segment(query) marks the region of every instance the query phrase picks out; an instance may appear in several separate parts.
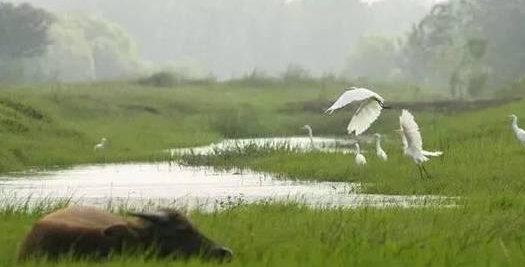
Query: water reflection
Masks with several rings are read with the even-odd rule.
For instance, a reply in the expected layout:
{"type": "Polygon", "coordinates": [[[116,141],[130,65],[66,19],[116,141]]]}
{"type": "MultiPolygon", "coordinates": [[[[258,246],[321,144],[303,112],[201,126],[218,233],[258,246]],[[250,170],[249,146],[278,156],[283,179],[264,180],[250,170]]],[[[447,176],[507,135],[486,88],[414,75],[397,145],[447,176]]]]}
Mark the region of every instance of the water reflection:
{"type": "Polygon", "coordinates": [[[9,205],[14,201],[24,201],[29,198],[33,201],[48,199],[54,200],[71,198],[84,204],[107,206],[109,202],[114,205],[140,206],[149,205],[171,205],[209,210],[224,206],[265,201],[291,201],[310,206],[317,207],[393,206],[411,206],[432,205],[439,202],[441,198],[429,196],[397,196],[358,194],[359,188],[357,184],[338,182],[307,182],[277,179],[269,175],[251,172],[232,172],[217,171],[211,168],[175,166],[164,164],[123,164],[119,165],[102,165],[80,166],[65,170],[45,171],[35,171],[0,177],[0,197],[9,200],[9,205]]]}

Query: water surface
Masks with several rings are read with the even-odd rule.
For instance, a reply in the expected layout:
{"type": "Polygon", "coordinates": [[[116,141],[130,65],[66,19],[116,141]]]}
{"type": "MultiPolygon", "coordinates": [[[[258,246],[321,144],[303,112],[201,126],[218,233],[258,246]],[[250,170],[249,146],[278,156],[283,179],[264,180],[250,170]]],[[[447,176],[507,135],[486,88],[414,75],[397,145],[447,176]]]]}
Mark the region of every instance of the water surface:
{"type": "Polygon", "coordinates": [[[63,170],[35,171],[16,173],[0,177],[0,199],[4,205],[18,201],[23,202],[30,198],[32,202],[68,199],[86,204],[102,206],[113,205],[143,206],[152,204],[159,205],[172,205],[191,209],[196,208],[211,210],[225,206],[264,201],[290,201],[314,207],[399,206],[418,206],[435,204],[440,198],[429,196],[399,196],[360,194],[358,184],[339,182],[310,182],[279,179],[263,173],[232,171],[219,171],[206,167],[192,167],[164,164],[151,164],[119,164],[79,166],[63,170]]]}

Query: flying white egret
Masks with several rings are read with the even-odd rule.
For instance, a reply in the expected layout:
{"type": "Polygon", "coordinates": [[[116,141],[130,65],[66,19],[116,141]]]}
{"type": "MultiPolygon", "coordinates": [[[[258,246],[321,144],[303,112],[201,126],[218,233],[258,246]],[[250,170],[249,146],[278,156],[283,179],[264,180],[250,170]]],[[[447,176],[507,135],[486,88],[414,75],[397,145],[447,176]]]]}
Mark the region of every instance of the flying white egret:
{"type": "Polygon", "coordinates": [[[332,106],[328,108],[325,112],[333,113],[335,110],[340,109],[350,104],[350,103],[362,101],[362,102],[357,110],[354,114],[347,128],[348,134],[354,134],[357,136],[366,131],[379,116],[383,108],[389,108],[384,105],[384,99],[376,93],[368,89],[364,88],[351,87],[340,96],[332,106]]]}
{"type": "Polygon", "coordinates": [[[377,133],[374,135],[376,139],[376,151],[377,157],[385,161],[389,160],[388,159],[388,157],[386,153],[381,146],[381,135],[378,133],[377,133]]]}
{"type": "Polygon", "coordinates": [[[307,130],[309,135],[310,140],[310,144],[313,149],[314,147],[313,132],[311,126],[309,125],[305,125],[301,128],[307,130]]]}
{"type": "Polygon", "coordinates": [[[411,157],[416,164],[420,173],[421,177],[423,177],[423,173],[429,178],[431,177],[423,165],[423,163],[429,160],[428,156],[438,156],[443,155],[441,151],[432,152],[423,150],[423,143],[419,127],[416,122],[413,115],[406,110],[402,110],[402,113],[400,117],[400,130],[402,138],[404,154],[411,157]]]}
{"type": "Polygon", "coordinates": [[[94,151],[99,151],[104,150],[107,142],[107,140],[104,136],[101,140],[102,141],[94,146],[94,151]]]}
{"type": "Polygon", "coordinates": [[[367,165],[365,164],[367,163],[366,159],[362,153],[361,155],[361,151],[360,148],[359,143],[356,142],[355,144],[356,150],[355,163],[359,166],[367,165]]]}
{"type": "Polygon", "coordinates": [[[518,119],[516,115],[513,114],[509,116],[512,120],[512,129],[514,132],[517,138],[520,142],[521,144],[525,145],[525,130],[522,129],[518,127],[517,121],[518,119]]]}

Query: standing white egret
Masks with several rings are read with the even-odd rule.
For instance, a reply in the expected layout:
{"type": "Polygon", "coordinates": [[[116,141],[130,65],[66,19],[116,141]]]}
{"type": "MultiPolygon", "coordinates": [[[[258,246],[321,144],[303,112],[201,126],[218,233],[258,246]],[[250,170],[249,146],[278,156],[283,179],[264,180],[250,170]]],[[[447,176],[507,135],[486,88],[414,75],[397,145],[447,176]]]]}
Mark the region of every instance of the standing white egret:
{"type": "Polygon", "coordinates": [[[400,119],[400,124],[403,146],[404,154],[411,157],[416,164],[418,168],[421,177],[423,177],[423,174],[430,178],[430,175],[422,164],[430,159],[426,156],[438,156],[443,153],[439,151],[434,152],[424,151],[422,147],[423,143],[419,127],[416,122],[413,115],[409,112],[407,110],[403,110],[400,119]]]}
{"type": "Polygon", "coordinates": [[[364,88],[351,87],[340,96],[332,106],[325,111],[326,112],[332,113],[336,110],[344,107],[350,104],[350,103],[362,101],[362,103],[354,114],[347,128],[348,133],[351,134],[359,135],[366,131],[379,116],[383,108],[387,108],[384,104],[384,99],[376,93],[368,89],[364,88]]]}
{"type": "Polygon", "coordinates": [[[171,167],[175,160],[176,154],[176,150],[174,149],[170,149],[169,152],[170,156],[168,162],[169,166],[171,167]]]}
{"type": "Polygon", "coordinates": [[[94,151],[100,151],[104,150],[106,146],[107,140],[104,136],[101,140],[102,141],[94,146],[94,151]]]}
{"type": "Polygon", "coordinates": [[[313,133],[312,129],[310,125],[305,125],[301,128],[307,130],[309,135],[311,148],[312,148],[316,147],[314,146],[313,133]]]}
{"type": "Polygon", "coordinates": [[[356,150],[355,162],[358,166],[362,166],[367,164],[366,158],[364,156],[361,152],[360,148],[359,143],[356,142],[355,144],[356,150]]]}
{"type": "Polygon", "coordinates": [[[512,120],[512,129],[514,132],[517,138],[523,146],[524,144],[525,146],[525,130],[522,129],[518,127],[517,121],[518,119],[516,115],[513,114],[509,116],[512,120]]]}
{"type": "Polygon", "coordinates": [[[381,135],[378,133],[377,133],[374,135],[376,139],[376,151],[377,157],[385,161],[389,160],[388,159],[388,157],[386,153],[381,146],[381,135]]]}

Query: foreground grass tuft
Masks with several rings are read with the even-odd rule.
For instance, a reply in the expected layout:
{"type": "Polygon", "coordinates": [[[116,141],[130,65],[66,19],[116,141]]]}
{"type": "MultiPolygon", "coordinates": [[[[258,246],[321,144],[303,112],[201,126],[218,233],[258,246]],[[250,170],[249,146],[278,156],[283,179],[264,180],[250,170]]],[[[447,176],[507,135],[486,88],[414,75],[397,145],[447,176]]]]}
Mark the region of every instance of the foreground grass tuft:
{"type": "MultiPolygon", "coordinates": [[[[352,210],[315,210],[291,204],[267,204],[240,206],[218,213],[209,214],[197,212],[191,214],[192,219],[202,231],[215,240],[230,247],[235,251],[236,259],[226,266],[349,266],[448,266],[452,265],[481,266],[520,265],[525,263],[523,248],[525,237],[521,230],[525,225],[525,218],[521,215],[525,210],[524,200],[514,201],[512,207],[508,207],[503,201],[495,206],[477,202],[467,203],[462,208],[448,209],[429,208],[413,209],[391,208],[387,209],[363,208],[352,210]]],[[[5,232],[0,237],[0,266],[12,266],[17,246],[25,233],[37,216],[23,213],[6,213],[1,215],[0,227],[5,232]]],[[[195,260],[188,262],[172,262],[146,260],[140,255],[115,258],[110,261],[95,264],[102,266],[200,266],[215,265],[195,260]]],[[[92,266],[93,262],[73,262],[65,260],[57,264],[31,262],[21,266],[92,266]]]]}

